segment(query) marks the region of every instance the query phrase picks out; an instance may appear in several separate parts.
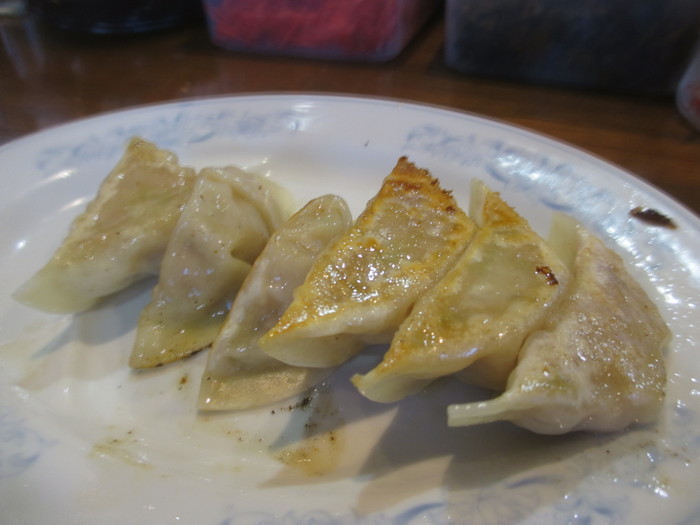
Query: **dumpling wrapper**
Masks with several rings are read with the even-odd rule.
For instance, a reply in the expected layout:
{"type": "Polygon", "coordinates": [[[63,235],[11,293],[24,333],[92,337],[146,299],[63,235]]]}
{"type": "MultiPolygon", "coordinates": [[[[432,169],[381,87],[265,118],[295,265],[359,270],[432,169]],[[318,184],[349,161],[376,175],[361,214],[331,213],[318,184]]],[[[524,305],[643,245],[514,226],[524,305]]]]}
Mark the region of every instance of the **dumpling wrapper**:
{"type": "Polygon", "coordinates": [[[352,223],[352,217],[345,201],[340,197],[328,195],[313,200],[295,214],[273,234],[264,250],[254,264],[235,300],[225,323],[210,350],[199,393],[199,410],[240,410],[266,405],[303,392],[326,377],[333,369],[293,367],[270,357],[261,350],[257,343],[260,337],[274,325],[291,302],[294,289],[301,284],[319,253],[346,231],[352,223]]]}
{"type": "Polygon", "coordinates": [[[497,398],[482,402],[448,406],[449,426],[467,426],[505,419],[539,434],[558,434],[578,430],[610,432],[623,429],[632,424],[651,422],[657,417],[663,401],[666,378],[663,350],[671,334],[655,305],[640,286],[627,271],[620,257],[584,228],[576,225],[577,243],[571,294],[560,306],[545,328],[531,335],[524,344],[516,367],[509,378],[506,391],[497,398]]]}
{"type": "Polygon", "coordinates": [[[85,211],[75,218],[65,239],[49,261],[14,294],[15,299],[31,307],[51,313],[76,313],[92,307],[100,299],[123,289],[142,278],[157,274],[167,241],[194,186],[195,170],[180,166],[176,155],[139,138],[132,138],[128,144],[122,157],[102,183],[95,198],[88,205],[85,211]]]}
{"type": "Polygon", "coordinates": [[[369,343],[388,342],[415,302],[449,267],[468,244],[476,226],[459,207],[450,193],[441,188],[438,180],[402,157],[385,180],[377,195],[372,199],[347,233],[323,253],[312,267],[305,281],[295,292],[293,301],[280,320],[259,342],[263,350],[272,357],[295,366],[328,367],[339,365],[369,343]]]}
{"type": "Polygon", "coordinates": [[[195,186],[169,241],[161,265],[159,280],[152,292],[151,300],[142,311],[138,322],[136,338],[129,362],[132,368],[147,368],[162,365],[185,357],[210,345],[214,340],[229,311],[231,304],[253,263],[265,246],[270,236],[287,218],[288,197],[284,191],[265,178],[253,175],[234,167],[206,168],[199,173],[195,186]]]}
{"type": "Polygon", "coordinates": [[[532,230],[528,223],[496,194],[478,180],[472,186],[470,213],[479,227],[471,243],[447,274],[417,302],[412,312],[398,330],[380,364],[364,375],[355,375],[351,380],[362,394],[375,401],[394,402],[419,391],[436,378],[457,373],[468,375],[470,382],[489,388],[502,388],[514,366],[520,348],[526,336],[541,326],[553,307],[565,295],[569,273],[564,263],[540,236],[532,230]]]}

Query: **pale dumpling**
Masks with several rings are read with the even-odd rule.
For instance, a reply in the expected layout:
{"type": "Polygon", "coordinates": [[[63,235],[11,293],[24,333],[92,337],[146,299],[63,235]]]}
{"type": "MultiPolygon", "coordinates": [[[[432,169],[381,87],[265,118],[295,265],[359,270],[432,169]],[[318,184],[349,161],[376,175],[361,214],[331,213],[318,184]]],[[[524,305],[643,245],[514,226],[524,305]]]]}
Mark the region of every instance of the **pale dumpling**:
{"type": "Polygon", "coordinates": [[[352,381],[362,394],[375,401],[392,402],[417,392],[436,378],[457,373],[467,375],[470,382],[489,388],[502,388],[515,363],[519,350],[527,334],[540,327],[566,292],[569,276],[565,264],[540,236],[532,230],[528,223],[500,198],[499,194],[491,191],[481,182],[475,181],[472,186],[470,213],[479,227],[471,243],[447,274],[417,302],[412,312],[396,333],[381,363],[366,374],[353,376],[352,381]]]}
{"type": "Polygon", "coordinates": [[[322,250],[346,231],[352,223],[350,211],[344,200],[336,196],[328,195],[312,200],[276,231],[253,266],[233,304],[225,323],[210,350],[200,389],[199,409],[206,410],[246,409],[265,405],[301,393],[323,379],[333,369],[296,367],[285,364],[266,355],[257,344],[260,337],[273,326],[290,303],[294,289],[302,283],[312,264],[322,250]]]}
{"type": "Polygon", "coordinates": [[[176,155],[140,138],[133,138],[128,144],[122,158],[103,181],[95,198],[73,222],[68,234],[49,262],[17,291],[14,297],[26,305],[51,313],[74,313],[88,309],[101,298],[123,289],[141,278],[158,273],[161,259],[167,242],[194,184],[195,170],[179,165],[176,155]]]}
{"type": "Polygon", "coordinates": [[[234,167],[206,168],[199,173],[196,184],[169,241],[161,265],[159,280],[152,293],[151,301],[142,311],[138,322],[136,338],[129,363],[133,368],[144,368],[162,365],[189,355],[204,348],[213,342],[245,277],[271,235],[288,217],[289,198],[282,189],[265,178],[250,174],[234,167]]]}
{"type": "Polygon", "coordinates": [[[401,158],[380,189],[347,233],[325,251],[313,265],[305,281],[294,293],[294,299],[279,321],[260,341],[261,347],[270,356],[295,366],[328,367],[342,363],[368,343],[388,342],[415,302],[449,267],[468,244],[476,226],[459,207],[451,194],[441,188],[438,181],[425,170],[417,168],[405,158],[401,158]]]}
{"type": "Polygon", "coordinates": [[[583,227],[576,226],[577,243],[571,294],[559,307],[544,329],[531,335],[524,344],[516,367],[509,378],[506,391],[498,397],[489,401],[449,406],[448,411],[449,426],[462,426],[505,420],[539,433],[556,434],[577,430],[616,431],[638,422],[650,422],[657,417],[664,398],[666,379],[663,350],[670,333],[656,306],[628,272],[620,258],[583,227]]]}

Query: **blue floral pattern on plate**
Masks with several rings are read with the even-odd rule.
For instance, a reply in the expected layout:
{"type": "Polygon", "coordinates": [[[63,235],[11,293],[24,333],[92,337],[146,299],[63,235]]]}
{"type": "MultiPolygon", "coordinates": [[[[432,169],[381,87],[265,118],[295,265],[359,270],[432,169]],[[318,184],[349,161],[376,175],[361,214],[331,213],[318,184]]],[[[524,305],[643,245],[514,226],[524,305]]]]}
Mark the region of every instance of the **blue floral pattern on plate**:
{"type": "Polygon", "coordinates": [[[39,432],[28,423],[26,418],[22,417],[13,410],[7,407],[0,406],[0,479],[18,476],[33,466],[50,444],[39,432]]]}

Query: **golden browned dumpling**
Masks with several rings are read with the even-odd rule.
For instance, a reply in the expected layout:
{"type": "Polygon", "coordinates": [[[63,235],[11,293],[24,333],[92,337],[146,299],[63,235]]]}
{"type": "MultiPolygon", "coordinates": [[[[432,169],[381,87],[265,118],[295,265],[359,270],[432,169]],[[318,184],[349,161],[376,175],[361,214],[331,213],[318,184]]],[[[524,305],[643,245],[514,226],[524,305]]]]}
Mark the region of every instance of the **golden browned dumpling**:
{"type": "Polygon", "coordinates": [[[367,374],[353,377],[353,382],[364,395],[373,400],[386,402],[398,400],[421,389],[435,378],[456,373],[466,374],[471,382],[490,388],[502,387],[514,366],[522,342],[529,333],[541,326],[553,307],[565,294],[569,278],[565,265],[542,238],[534,232],[526,221],[501,199],[499,195],[477,181],[472,186],[471,214],[479,228],[471,243],[447,274],[418,301],[410,315],[399,329],[381,363],[367,374]]]}
{"type": "Polygon", "coordinates": [[[232,301],[255,260],[266,244],[270,236],[286,219],[286,194],[269,180],[245,172],[234,167],[206,168],[200,172],[195,186],[169,241],[162,261],[159,280],[153,291],[151,301],[143,310],[139,319],[136,338],[130,359],[130,367],[141,368],[159,366],[189,355],[211,344],[215,338],[228,312],[232,301]]]}
{"type": "Polygon", "coordinates": [[[663,401],[666,378],[663,349],[671,334],[653,302],[627,271],[621,259],[593,235],[580,226],[575,226],[576,248],[571,293],[553,313],[544,328],[528,337],[520,353],[518,364],[510,375],[505,393],[490,401],[450,406],[448,410],[450,426],[464,426],[499,420],[506,420],[539,433],[556,434],[577,430],[617,431],[637,422],[648,422],[656,418],[663,401]]]}
{"type": "Polygon", "coordinates": [[[261,347],[270,356],[294,366],[328,367],[340,364],[369,342],[388,342],[415,302],[451,265],[466,246],[473,235],[474,225],[453,199],[426,170],[418,169],[405,158],[401,158],[378,192],[347,233],[323,253],[312,267],[305,281],[294,293],[294,300],[278,322],[261,340],[261,347]]]}
{"type": "Polygon", "coordinates": [[[258,339],[274,325],[291,301],[294,289],[301,284],[318,254],[347,230],[352,222],[351,214],[344,200],[339,197],[328,195],[313,200],[296,213],[274,233],[264,250],[254,264],[233,304],[225,323],[210,350],[200,389],[199,408],[205,410],[247,409],[275,402],[303,392],[325,377],[333,369],[297,367],[290,366],[268,356],[258,347],[258,339]]]}
{"type": "Polygon", "coordinates": [[[74,221],[66,238],[48,263],[16,292],[15,298],[26,305],[49,312],[60,313],[73,313],[88,309],[101,298],[123,289],[139,279],[157,274],[167,242],[194,184],[195,173],[193,169],[181,167],[175,155],[139,138],[134,138],[129,143],[121,159],[102,183],[96,197],[74,221]]]}

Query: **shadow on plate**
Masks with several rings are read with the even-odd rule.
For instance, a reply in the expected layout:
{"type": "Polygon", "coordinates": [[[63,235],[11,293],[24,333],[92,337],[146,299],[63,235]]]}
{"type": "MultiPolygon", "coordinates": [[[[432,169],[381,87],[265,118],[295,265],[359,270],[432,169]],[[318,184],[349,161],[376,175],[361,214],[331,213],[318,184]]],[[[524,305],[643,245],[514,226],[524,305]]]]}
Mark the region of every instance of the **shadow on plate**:
{"type": "Polygon", "coordinates": [[[327,483],[336,480],[353,478],[363,481],[355,507],[358,517],[379,513],[416,499],[441,506],[451,521],[467,515],[474,524],[517,523],[562,500],[580,484],[582,478],[630,453],[629,444],[639,439],[634,430],[618,434],[573,433],[561,436],[542,436],[508,423],[498,423],[453,429],[447,426],[447,404],[480,400],[491,396],[488,392],[451,379],[438,380],[423,392],[397,403],[383,404],[370,401],[361,396],[349,381],[354,373],[369,370],[379,358],[382,348],[376,348],[341,367],[325,385],[288,408],[292,413],[287,428],[270,448],[286,467],[265,482],[264,487],[327,483]],[[616,440],[627,445],[614,446],[616,440]]]}
{"type": "Polygon", "coordinates": [[[107,299],[89,310],[72,316],[67,324],[62,325],[62,329],[29,355],[26,374],[19,385],[30,390],[41,390],[50,386],[67,377],[84,380],[96,380],[105,377],[126,366],[130,350],[128,335],[136,325],[141,310],[150,297],[150,290],[155,283],[155,279],[146,279],[107,299]]]}

